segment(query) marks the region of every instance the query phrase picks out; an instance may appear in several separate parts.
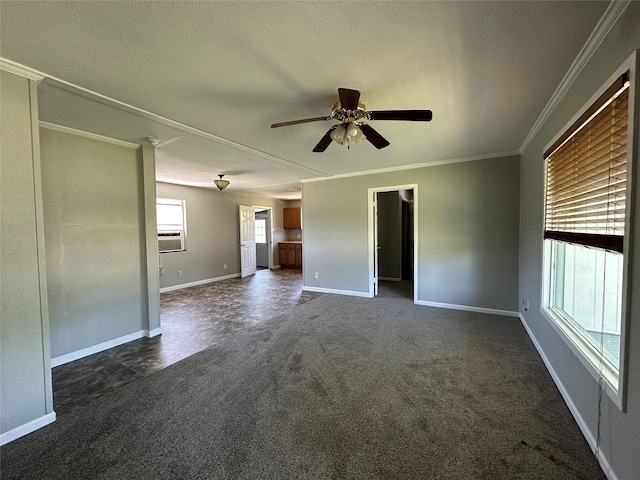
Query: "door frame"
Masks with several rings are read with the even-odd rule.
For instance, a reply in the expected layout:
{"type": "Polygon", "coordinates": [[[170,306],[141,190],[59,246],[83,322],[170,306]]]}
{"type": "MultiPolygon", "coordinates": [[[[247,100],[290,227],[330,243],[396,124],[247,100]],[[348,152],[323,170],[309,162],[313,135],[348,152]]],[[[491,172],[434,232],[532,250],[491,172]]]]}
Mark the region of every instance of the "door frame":
{"type": "Polygon", "coordinates": [[[258,205],[251,205],[254,209],[254,217],[256,210],[266,210],[269,222],[269,227],[266,233],[266,237],[268,248],[268,268],[272,270],[274,266],[273,259],[274,255],[273,254],[273,207],[258,205]]]}
{"type": "Polygon", "coordinates": [[[417,239],[418,233],[419,216],[418,211],[419,200],[418,184],[405,184],[371,188],[368,189],[368,263],[369,267],[368,292],[368,297],[373,297],[377,295],[376,283],[378,280],[376,277],[375,267],[377,260],[377,247],[375,240],[377,237],[377,219],[373,216],[377,214],[377,194],[381,192],[390,192],[402,190],[413,190],[413,199],[414,203],[413,218],[413,278],[414,292],[413,299],[414,305],[418,300],[418,249],[418,243],[417,239]]]}

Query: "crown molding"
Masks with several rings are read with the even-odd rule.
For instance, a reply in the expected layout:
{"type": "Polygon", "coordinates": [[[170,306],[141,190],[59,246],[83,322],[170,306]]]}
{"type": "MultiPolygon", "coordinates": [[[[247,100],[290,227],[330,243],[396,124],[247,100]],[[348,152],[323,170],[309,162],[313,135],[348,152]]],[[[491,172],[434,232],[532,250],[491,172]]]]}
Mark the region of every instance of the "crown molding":
{"type": "Polygon", "coordinates": [[[631,0],[612,0],[584,45],[545,107],[520,147],[519,151],[523,153],[538,133],[579,75],[629,4],[631,0]]]}
{"type": "MultiPolygon", "coordinates": [[[[51,75],[39,71],[32,68],[4,58],[0,57],[0,69],[40,82],[46,78],[47,83],[60,87],[72,93],[78,94],[118,109],[177,129],[181,131],[195,135],[267,160],[276,163],[300,170],[313,175],[327,176],[329,174],[299,164],[238,143],[154,113],[117,100],[51,75]]],[[[107,137],[98,136],[98,138],[106,139],[107,137]]],[[[87,132],[75,131],[83,133],[87,132]]]]}
{"type": "Polygon", "coordinates": [[[23,65],[5,58],[0,57],[0,70],[2,70],[34,81],[39,82],[47,76],[44,73],[23,65]]]}
{"type": "Polygon", "coordinates": [[[131,149],[139,149],[140,145],[104,136],[60,125],[42,121],[39,121],[39,127],[64,133],[104,142],[131,149]]]}
{"type": "Polygon", "coordinates": [[[195,135],[267,160],[276,163],[300,170],[315,175],[321,175],[326,176],[328,174],[267,153],[232,141],[216,135],[134,106],[120,101],[50,75],[46,75],[48,84],[61,88],[75,94],[91,99],[120,110],[151,120],[187,133],[195,135]]]}
{"type": "Polygon", "coordinates": [[[399,171],[425,168],[453,164],[492,159],[514,156],[519,156],[521,151],[512,151],[480,155],[450,159],[441,160],[416,164],[391,167],[339,174],[323,178],[313,178],[301,180],[301,183],[310,183],[352,177],[369,175],[399,171]]]}

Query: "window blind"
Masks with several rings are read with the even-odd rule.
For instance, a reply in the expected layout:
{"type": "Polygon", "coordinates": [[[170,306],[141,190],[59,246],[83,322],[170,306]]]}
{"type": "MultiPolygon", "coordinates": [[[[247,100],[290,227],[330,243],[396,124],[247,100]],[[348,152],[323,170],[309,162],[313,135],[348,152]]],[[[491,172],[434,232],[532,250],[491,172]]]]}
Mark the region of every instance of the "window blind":
{"type": "Polygon", "coordinates": [[[624,74],[545,152],[546,170],[545,219],[544,238],[552,239],[615,251],[622,253],[624,240],[626,192],[627,160],[628,98],[629,89],[628,74],[624,74]]]}

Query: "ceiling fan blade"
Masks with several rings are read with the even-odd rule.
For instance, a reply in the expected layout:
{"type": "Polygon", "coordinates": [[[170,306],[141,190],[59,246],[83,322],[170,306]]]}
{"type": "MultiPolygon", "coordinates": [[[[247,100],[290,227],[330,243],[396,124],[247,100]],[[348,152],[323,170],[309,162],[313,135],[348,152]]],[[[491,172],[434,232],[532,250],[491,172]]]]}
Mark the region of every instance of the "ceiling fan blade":
{"type": "Polygon", "coordinates": [[[395,120],[418,121],[431,121],[433,116],[432,111],[428,110],[388,110],[386,111],[373,111],[367,112],[368,116],[371,120],[395,120]]]}
{"type": "Polygon", "coordinates": [[[378,149],[383,148],[391,144],[375,130],[367,124],[359,124],[358,126],[368,141],[374,145],[378,149]]]}
{"type": "Polygon", "coordinates": [[[360,92],[356,90],[349,89],[343,88],[338,88],[339,98],[341,107],[347,110],[356,110],[358,106],[358,102],[360,97],[360,92]]]}
{"type": "Polygon", "coordinates": [[[329,116],[325,116],[321,117],[318,117],[303,119],[284,122],[272,124],[270,128],[275,128],[299,124],[312,122],[319,121],[324,121],[329,120],[333,117],[329,116]]]}
{"type": "Polygon", "coordinates": [[[313,152],[319,153],[324,152],[331,143],[332,141],[331,134],[336,127],[337,126],[332,126],[313,149],[313,152]]]}

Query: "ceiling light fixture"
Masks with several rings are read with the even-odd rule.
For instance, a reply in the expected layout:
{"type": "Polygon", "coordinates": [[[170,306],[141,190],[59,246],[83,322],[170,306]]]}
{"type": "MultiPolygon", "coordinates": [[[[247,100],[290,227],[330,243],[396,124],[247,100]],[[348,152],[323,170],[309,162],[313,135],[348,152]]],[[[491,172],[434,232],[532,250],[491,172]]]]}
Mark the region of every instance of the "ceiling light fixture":
{"type": "Polygon", "coordinates": [[[219,179],[214,180],[215,185],[217,186],[219,190],[223,190],[231,183],[227,180],[223,180],[224,174],[219,174],[219,179]]]}
{"type": "Polygon", "coordinates": [[[353,122],[349,122],[336,126],[331,133],[331,139],[335,142],[341,145],[346,145],[348,149],[351,144],[358,143],[362,141],[365,137],[358,124],[353,122]]]}

